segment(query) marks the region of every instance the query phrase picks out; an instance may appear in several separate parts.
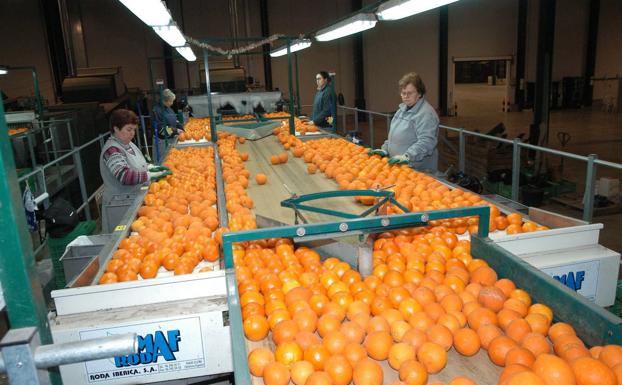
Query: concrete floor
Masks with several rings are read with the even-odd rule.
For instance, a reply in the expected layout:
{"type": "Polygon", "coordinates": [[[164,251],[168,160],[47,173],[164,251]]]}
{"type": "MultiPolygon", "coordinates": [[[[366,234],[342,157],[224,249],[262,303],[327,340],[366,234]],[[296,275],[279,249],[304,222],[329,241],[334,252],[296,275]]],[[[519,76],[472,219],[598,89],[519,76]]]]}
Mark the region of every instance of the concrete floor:
{"type": "MultiPolygon", "coordinates": [[[[549,142],[547,147],[558,149],[581,155],[597,154],[600,159],[622,164],[622,113],[612,113],[604,112],[597,108],[581,109],[551,110],[549,124],[549,142]],[[571,135],[571,139],[563,149],[557,137],[557,132],[566,132],[571,135]]],[[[508,138],[513,138],[523,132],[527,138],[533,117],[533,110],[524,110],[520,112],[502,112],[502,103],[505,93],[505,86],[490,86],[483,84],[455,85],[454,99],[458,105],[458,116],[442,117],[441,123],[448,126],[461,127],[473,131],[485,133],[501,122],[505,125],[508,138]]],[[[622,214],[596,216],[593,221],[603,223],[605,228],[601,232],[600,244],[622,253],[622,239],[619,235],[622,231],[622,214]]],[[[565,179],[575,182],[580,197],[585,186],[586,162],[565,159],[562,173],[557,173],[565,179]]],[[[387,137],[387,120],[382,117],[375,117],[373,123],[373,147],[379,147],[387,137]]],[[[582,212],[553,202],[547,202],[543,208],[551,211],[578,218],[582,217],[582,212]]],[[[596,178],[609,177],[622,179],[622,171],[598,167],[596,178]]],[[[362,137],[365,143],[370,143],[370,126],[367,121],[360,120],[358,126],[362,137]]],[[[559,172],[560,158],[549,156],[546,161],[559,172]]],[[[354,129],[355,123],[353,117],[349,115],[346,124],[348,130],[354,129]]],[[[338,117],[339,132],[342,133],[342,118],[338,117]]]]}

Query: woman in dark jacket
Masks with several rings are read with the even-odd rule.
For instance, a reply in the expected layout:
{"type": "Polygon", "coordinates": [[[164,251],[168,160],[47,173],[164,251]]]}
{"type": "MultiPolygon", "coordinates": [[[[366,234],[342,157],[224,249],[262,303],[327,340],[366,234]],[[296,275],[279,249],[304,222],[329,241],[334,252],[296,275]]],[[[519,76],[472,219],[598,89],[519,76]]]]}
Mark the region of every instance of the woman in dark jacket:
{"type": "Polygon", "coordinates": [[[330,79],[328,73],[325,71],[320,71],[316,76],[317,90],[314,98],[312,115],[311,120],[317,127],[333,129],[333,116],[335,112],[335,97],[333,89],[329,86],[330,79]]]}

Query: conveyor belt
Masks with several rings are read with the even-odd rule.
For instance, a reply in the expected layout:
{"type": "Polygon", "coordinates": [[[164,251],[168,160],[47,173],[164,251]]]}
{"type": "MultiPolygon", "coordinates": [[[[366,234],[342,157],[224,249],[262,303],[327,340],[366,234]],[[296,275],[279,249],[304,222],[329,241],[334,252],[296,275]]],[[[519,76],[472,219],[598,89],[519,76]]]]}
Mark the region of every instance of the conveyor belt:
{"type": "MultiPolygon", "coordinates": [[[[270,164],[270,156],[286,152],[275,136],[270,136],[260,140],[238,144],[239,151],[249,153],[249,160],[244,164],[251,174],[248,192],[255,204],[254,210],[255,214],[270,218],[288,224],[294,224],[294,213],[292,209],[281,207],[280,202],[292,196],[284,184],[294,193],[299,195],[323,191],[337,190],[339,186],[332,180],[327,178],[319,171],[312,175],[307,173],[307,165],[302,158],[296,158],[288,151],[289,161],[284,164],[274,165],[270,164]],[[257,185],[253,177],[258,173],[264,173],[268,178],[268,182],[264,185],[257,185]]],[[[332,198],[313,203],[309,205],[320,205],[325,208],[357,214],[363,212],[367,207],[357,203],[351,198],[332,198]]],[[[302,214],[312,223],[337,220],[335,217],[315,213],[305,212],[302,214]]]]}

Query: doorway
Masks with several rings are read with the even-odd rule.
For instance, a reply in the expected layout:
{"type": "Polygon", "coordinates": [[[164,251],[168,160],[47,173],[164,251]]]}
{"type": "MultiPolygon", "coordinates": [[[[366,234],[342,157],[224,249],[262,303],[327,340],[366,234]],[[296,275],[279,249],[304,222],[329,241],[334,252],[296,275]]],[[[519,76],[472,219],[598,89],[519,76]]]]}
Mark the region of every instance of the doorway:
{"type": "Polygon", "coordinates": [[[465,117],[509,112],[511,97],[511,70],[512,56],[503,56],[501,57],[475,57],[453,58],[453,73],[450,96],[450,110],[453,115],[465,117]]]}

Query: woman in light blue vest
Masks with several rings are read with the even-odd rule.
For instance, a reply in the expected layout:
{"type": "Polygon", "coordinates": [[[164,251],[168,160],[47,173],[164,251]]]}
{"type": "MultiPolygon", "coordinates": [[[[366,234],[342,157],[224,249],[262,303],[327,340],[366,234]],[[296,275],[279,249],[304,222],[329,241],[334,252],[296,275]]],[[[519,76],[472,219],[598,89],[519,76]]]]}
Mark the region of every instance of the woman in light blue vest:
{"type": "Polygon", "coordinates": [[[389,164],[408,164],[411,168],[421,171],[436,172],[438,164],[438,156],[437,143],[439,120],[437,113],[425,98],[425,85],[418,74],[412,72],[405,75],[399,80],[399,87],[402,101],[391,122],[388,138],[380,149],[370,150],[370,154],[385,156],[390,156],[389,164]]]}

